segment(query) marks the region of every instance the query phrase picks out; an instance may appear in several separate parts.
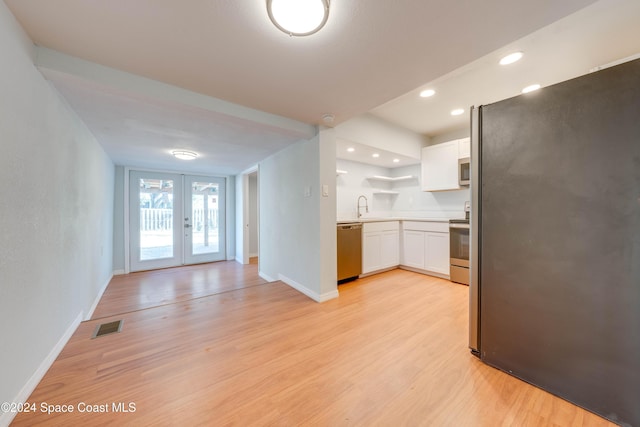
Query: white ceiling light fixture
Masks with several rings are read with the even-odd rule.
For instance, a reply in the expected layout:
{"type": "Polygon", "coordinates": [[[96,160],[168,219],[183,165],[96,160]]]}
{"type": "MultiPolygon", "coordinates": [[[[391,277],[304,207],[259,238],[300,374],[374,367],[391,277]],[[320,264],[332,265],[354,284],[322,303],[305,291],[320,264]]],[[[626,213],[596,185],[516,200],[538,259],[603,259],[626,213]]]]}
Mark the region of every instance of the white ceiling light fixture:
{"type": "Polygon", "coordinates": [[[534,84],[526,87],[520,91],[524,94],[525,93],[529,93],[537,90],[541,88],[541,85],[539,84],[534,84]]]}
{"type": "Polygon", "coordinates": [[[347,148],[347,151],[351,153],[354,152],[355,152],[355,148],[351,147],[347,148]]]}
{"type": "Polygon", "coordinates": [[[508,65],[516,62],[519,60],[523,57],[523,53],[521,52],[514,52],[504,57],[499,61],[500,65],[508,65]]]}
{"type": "Polygon", "coordinates": [[[377,153],[373,153],[372,156],[374,158],[379,158],[380,156],[381,155],[377,153]]]}
{"type": "Polygon", "coordinates": [[[267,0],[267,9],[269,17],[276,27],[290,36],[306,36],[314,34],[318,31],[326,24],[329,14],[329,0],[267,0]]]}
{"type": "Polygon", "coordinates": [[[181,150],[175,150],[171,152],[172,155],[178,159],[183,160],[191,160],[195,159],[198,155],[197,153],[191,151],[181,150]]]}
{"type": "Polygon", "coordinates": [[[431,89],[427,89],[420,92],[420,97],[427,98],[432,96],[435,95],[435,90],[431,89]]]}
{"type": "Polygon", "coordinates": [[[393,160],[394,163],[399,163],[400,161],[400,159],[396,158],[394,159],[393,160]]]}
{"type": "Polygon", "coordinates": [[[450,114],[453,116],[463,115],[462,114],[464,113],[464,109],[458,108],[460,109],[456,109],[452,110],[450,114]]]}

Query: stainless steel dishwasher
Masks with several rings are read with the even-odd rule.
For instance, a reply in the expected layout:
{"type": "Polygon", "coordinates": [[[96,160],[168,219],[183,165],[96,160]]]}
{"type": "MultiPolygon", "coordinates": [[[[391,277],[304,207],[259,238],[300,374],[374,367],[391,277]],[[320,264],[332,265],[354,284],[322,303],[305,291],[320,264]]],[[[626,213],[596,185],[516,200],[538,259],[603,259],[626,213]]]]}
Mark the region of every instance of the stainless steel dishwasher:
{"type": "Polygon", "coordinates": [[[355,279],[362,273],[362,251],[361,247],[362,243],[361,237],[362,227],[362,223],[345,223],[337,225],[337,274],[338,284],[346,281],[355,279]]]}

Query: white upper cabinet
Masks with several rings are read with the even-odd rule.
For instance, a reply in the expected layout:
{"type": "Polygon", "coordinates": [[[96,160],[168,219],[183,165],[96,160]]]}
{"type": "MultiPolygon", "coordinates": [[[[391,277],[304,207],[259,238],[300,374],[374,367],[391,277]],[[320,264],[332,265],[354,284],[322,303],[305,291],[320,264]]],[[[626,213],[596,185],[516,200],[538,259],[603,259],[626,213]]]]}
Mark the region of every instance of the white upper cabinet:
{"type": "Polygon", "coordinates": [[[459,152],[458,141],[450,141],[450,142],[424,147],[422,151],[422,191],[439,191],[459,189],[458,178],[458,160],[459,152]]]}
{"type": "Polygon", "coordinates": [[[466,138],[458,140],[459,146],[459,157],[460,159],[465,158],[470,158],[470,138],[466,138]]]}
{"type": "Polygon", "coordinates": [[[436,191],[457,190],[461,188],[459,184],[458,174],[459,168],[458,159],[470,156],[470,147],[469,138],[451,141],[422,148],[422,191],[436,191]]]}

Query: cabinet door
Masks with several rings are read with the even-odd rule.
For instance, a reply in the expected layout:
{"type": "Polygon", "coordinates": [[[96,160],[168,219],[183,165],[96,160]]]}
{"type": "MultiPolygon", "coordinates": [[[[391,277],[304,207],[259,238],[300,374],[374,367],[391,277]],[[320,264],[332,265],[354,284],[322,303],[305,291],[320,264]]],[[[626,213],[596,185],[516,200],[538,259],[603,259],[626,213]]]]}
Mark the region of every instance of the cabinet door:
{"type": "Polygon", "coordinates": [[[450,264],[449,243],[449,234],[445,233],[425,232],[425,270],[427,270],[442,274],[449,275],[450,264]]]}
{"type": "Polygon", "coordinates": [[[419,231],[412,231],[408,230],[403,232],[403,259],[402,264],[409,267],[424,269],[425,267],[425,232],[419,231]]]}
{"type": "Polygon", "coordinates": [[[466,138],[458,140],[459,148],[459,158],[469,158],[470,156],[470,138],[466,138]]]}
{"type": "Polygon", "coordinates": [[[458,161],[459,155],[458,140],[422,148],[422,187],[423,191],[438,191],[459,189],[458,174],[458,161]]]}
{"type": "Polygon", "coordinates": [[[362,258],[362,272],[363,274],[378,270],[382,268],[382,256],[381,252],[382,244],[382,232],[365,232],[363,235],[362,258]]]}
{"type": "Polygon", "coordinates": [[[399,265],[399,235],[398,231],[383,231],[381,239],[381,260],[382,268],[388,268],[393,267],[399,265]]]}

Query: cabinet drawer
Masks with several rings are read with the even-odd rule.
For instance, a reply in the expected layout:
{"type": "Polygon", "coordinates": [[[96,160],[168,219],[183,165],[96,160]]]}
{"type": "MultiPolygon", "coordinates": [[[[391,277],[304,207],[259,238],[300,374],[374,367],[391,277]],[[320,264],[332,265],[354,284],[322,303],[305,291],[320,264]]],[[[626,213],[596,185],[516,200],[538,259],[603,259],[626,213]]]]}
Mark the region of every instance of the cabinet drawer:
{"type": "Polygon", "coordinates": [[[439,222],[417,221],[403,221],[403,229],[406,230],[425,231],[438,232],[442,232],[449,233],[449,226],[448,222],[439,222]]]}
{"type": "Polygon", "coordinates": [[[363,232],[369,232],[390,231],[399,231],[399,221],[383,221],[381,222],[375,222],[363,223],[363,232]]]}

